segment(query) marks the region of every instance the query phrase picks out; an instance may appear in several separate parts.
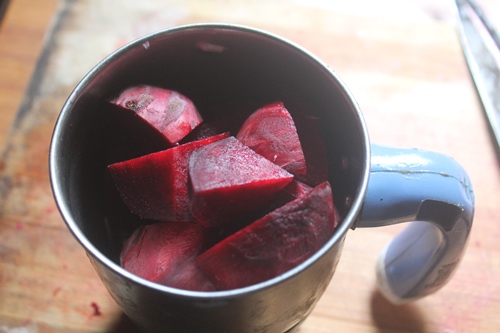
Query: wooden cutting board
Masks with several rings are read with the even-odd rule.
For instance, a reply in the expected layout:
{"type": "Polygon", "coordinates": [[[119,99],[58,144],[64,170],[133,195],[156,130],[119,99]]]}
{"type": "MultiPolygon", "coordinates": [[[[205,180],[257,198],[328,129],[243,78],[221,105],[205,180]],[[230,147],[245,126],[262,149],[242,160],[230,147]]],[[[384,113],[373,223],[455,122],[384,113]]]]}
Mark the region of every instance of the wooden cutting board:
{"type": "MultiPolygon", "coordinates": [[[[496,207],[500,201],[500,167],[486,122],[467,69],[454,28],[452,2],[369,0],[224,1],[84,0],[61,1],[44,44],[44,49],[22,104],[8,133],[1,157],[0,192],[0,332],[65,332],[133,332],[137,331],[117,307],[102,285],[80,246],[67,229],[53,201],[48,175],[48,151],[52,130],[61,107],[75,85],[97,62],[122,45],[145,34],[173,26],[197,22],[227,22],[253,26],[279,34],[301,45],[317,55],[341,76],[355,95],[364,113],[373,142],[400,147],[417,147],[441,152],[452,156],[467,169],[474,187],[476,199],[475,223],[467,253],[452,281],[436,294],[407,305],[395,306],[389,303],[377,292],[374,271],[377,256],[384,246],[404,225],[351,231],[335,276],[326,293],[299,332],[304,333],[351,332],[497,332],[500,325],[500,210],[496,207]]],[[[484,1],[488,5],[495,6],[494,1],[484,1]]],[[[0,100],[8,100],[5,93],[0,100]]]]}

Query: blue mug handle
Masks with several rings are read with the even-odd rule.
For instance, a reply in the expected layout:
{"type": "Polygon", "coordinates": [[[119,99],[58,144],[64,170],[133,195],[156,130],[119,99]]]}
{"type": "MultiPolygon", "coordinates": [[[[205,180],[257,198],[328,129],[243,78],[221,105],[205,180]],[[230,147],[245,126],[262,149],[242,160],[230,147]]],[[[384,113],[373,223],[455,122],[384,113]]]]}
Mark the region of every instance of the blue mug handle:
{"type": "Polygon", "coordinates": [[[377,281],[382,294],[393,303],[401,303],[417,299],[435,292],[447,283],[455,271],[465,251],[472,225],[474,210],[474,195],[469,178],[465,171],[455,160],[442,154],[414,149],[398,149],[371,144],[371,161],[370,178],[363,208],[355,227],[373,227],[413,221],[385,247],[379,258],[377,266],[377,281]]]}

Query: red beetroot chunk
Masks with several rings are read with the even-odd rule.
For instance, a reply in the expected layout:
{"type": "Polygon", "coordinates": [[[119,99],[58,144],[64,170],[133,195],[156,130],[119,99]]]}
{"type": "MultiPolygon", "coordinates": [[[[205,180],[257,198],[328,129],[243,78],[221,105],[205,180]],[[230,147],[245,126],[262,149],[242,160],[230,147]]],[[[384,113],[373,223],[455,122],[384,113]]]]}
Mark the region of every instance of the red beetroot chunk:
{"type": "Polygon", "coordinates": [[[158,221],[192,220],[189,203],[188,174],[189,158],[196,149],[229,136],[225,133],[200,140],[191,142],[161,151],[125,161],[113,164],[108,167],[120,195],[131,212],[144,219],[150,219],[158,221]]]}
{"type": "Polygon", "coordinates": [[[164,135],[167,140],[172,144],[176,144],[202,122],[202,118],[192,101],[185,96],[175,91],[147,85],[139,85],[124,90],[117,98],[112,100],[111,103],[133,111],[149,123],[153,127],[164,135]]]}
{"type": "Polygon", "coordinates": [[[189,166],[190,178],[193,190],[193,196],[191,202],[191,211],[196,220],[206,226],[225,226],[231,223],[236,224],[250,214],[270,203],[276,194],[293,180],[293,176],[285,170],[274,164],[244,145],[234,137],[229,137],[198,149],[191,155],[189,166]]]}
{"type": "Polygon", "coordinates": [[[306,174],[306,162],[294,121],[282,102],[276,102],[267,105],[259,109],[249,116],[240,129],[236,137],[241,142],[269,160],[295,175],[301,175],[306,174]]]}
{"type": "Polygon", "coordinates": [[[197,257],[198,266],[219,290],[228,290],[252,285],[275,277],[295,267],[303,262],[319,249],[332,235],[337,223],[331,189],[329,182],[324,182],[305,194],[270,213],[221,241],[197,257]]]}
{"type": "Polygon", "coordinates": [[[189,290],[208,291],[216,290],[213,285],[198,268],[195,258],[205,247],[205,241],[207,237],[206,230],[199,224],[195,222],[159,222],[154,224],[142,226],[135,231],[123,247],[120,258],[121,266],[125,269],[138,276],[153,282],[176,288],[189,290]]]}

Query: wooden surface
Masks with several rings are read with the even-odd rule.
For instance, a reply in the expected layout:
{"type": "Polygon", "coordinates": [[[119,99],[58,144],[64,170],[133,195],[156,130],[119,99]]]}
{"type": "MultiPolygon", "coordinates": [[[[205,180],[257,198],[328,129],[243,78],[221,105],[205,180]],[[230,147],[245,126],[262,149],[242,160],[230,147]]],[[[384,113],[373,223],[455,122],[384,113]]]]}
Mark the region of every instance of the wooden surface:
{"type": "MultiPolygon", "coordinates": [[[[81,247],[68,231],[55,206],[49,184],[47,158],[51,132],[60,109],[69,93],[86,72],[102,58],[123,44],[149,32],[185,23],[215,21],[245,24],[275,32],[300,44],[317,55],[338,72],[354,93],[364,113],[373,142],[400,147],[417,147],[451,155],[467,169],[475,190],[476,204],[475,220],[468,250],[453,280],[436,294],[410,304],[399,306],[390,305],[376,291],[374,267],[379,251],[403,226],[356,230],[350,232],[335,276],[326,293],[299,332],[304,333],[349,332],[499,332],[500,321],[500,166],[486,121],[468,72],[454,28],[453,11],[449,1],[412,0],[292,1],[131,1],[92,1],[88,0],[56,1],[12,0],[0,29],[0,133],[3,144],[0,180],[0,332],[44,333],[49,332],[136,332],[107,293],[89,263],[81,247]]],[[[500,13],[499,1],[482,2],[491,13],[500,13]]]]}

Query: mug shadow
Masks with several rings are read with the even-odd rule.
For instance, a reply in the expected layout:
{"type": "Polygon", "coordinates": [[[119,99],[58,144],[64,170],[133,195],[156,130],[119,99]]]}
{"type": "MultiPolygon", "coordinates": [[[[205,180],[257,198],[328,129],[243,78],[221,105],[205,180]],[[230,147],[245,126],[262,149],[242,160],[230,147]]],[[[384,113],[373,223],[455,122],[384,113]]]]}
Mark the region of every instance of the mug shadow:
{"type": "Polygon", "coordinates": [[[115,321],[106,332],[109,333],[144,333],[140,329],[136,327],[134,323],[122,312],[116,319],[115,321]]]}
{"type": "Polygon", "coordinates": [[[426,327],[425,318],[418,306],[413,303],[396,305],[388,301],[378,290],[374,290],[371,297],[371,314],[373,321],[377,328],[379,333],[388,332],[416,332],[423,333],[427,332],[426,327]]]}

